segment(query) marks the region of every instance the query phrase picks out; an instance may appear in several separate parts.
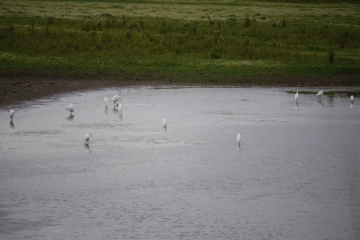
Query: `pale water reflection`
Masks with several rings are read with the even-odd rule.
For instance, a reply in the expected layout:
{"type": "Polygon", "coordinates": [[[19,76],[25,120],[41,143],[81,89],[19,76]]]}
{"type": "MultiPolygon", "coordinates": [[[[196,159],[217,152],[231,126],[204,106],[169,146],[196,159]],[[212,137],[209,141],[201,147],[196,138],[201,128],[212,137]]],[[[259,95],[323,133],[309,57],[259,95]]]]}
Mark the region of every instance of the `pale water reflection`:
{"type": "Polygon", "coordinates": [[[335,94],[331,98],[325,94],[319,103],[316,95],[317,89],[239,88],[180,88],[174,89],[126,88],[84,92],[77,92],[16,106],[16,127],[9,125],[9,109],[1,109],[0,116],[0,239],[248,239],[360,239],[360,150],[359,145],[360,107],[356,104],[359,96],[355,96],[355,103],[349,107],[349,97],[335,94]],[[119,95],[125,107],[121,115],[109,105],[109,110],[104,110],[104,97],[119,95]],[[76,116],[69,121],[66,107],[71,101],[76,107],[76,116]],[[84,134],[93,133],[89,144],[85,145],[84,134]],[[162,121],[165,116],[168,120],[168,128],[163,128],[162,121]],[[242,135],[241,146],[236,142],[239,131],[242,135]],[[300,94],[297,105],[293,97],[296,91],[300,94]]]}
{"type": "Polygon", "coordinates": [[[73,121],[74,119],[74,115],[69,115],[71,116],[67,116],[66,119],[70,121],[73,121]]]}

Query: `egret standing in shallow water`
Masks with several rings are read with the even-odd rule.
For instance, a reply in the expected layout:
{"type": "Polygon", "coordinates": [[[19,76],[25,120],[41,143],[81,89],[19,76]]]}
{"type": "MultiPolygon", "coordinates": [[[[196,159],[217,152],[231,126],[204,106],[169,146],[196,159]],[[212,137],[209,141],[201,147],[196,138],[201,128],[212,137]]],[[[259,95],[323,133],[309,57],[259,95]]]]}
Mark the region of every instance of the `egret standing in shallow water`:
{"type": "Polygon", "coordinates": [[[239,146],[240,146],[241,136],[241,132],[239,132],[237,136],[237,141],[239,146]]]}
{"type": "Polygon", "coordinates": [[[70,104],[67,108],[66,110],[70,112],[70,117],[74,111],[74,109],[73,104],[70,104]]]}
{"type": "Polygon", "coordinates": [[[319,97],[317,98],[321,100],[321,96],[324,94],[324,90],[319,91],[316,95],[319,97]]]}
{"type": "Polygon", "coordinates": [[[352,94],[350,98],[352,104],[353,102],[354,104],[354,98],[352,94]]]}
{"type": "Polygon", "coordinates": [[[167,119],[165,117],[163,120],[163,127],[166,128],[167,126],[167,119]]]}
{"type": "Polygon", "coordinates": [[[92,138],[92,133],[91,132],[85,135],[85,144],[89,145],[87,144],[89,144],[89,140],[91,136],[92,138]]]}
{"type": "Polygon", "coordinates": [[[10,121],[12,121],[15,114],[15,112],[12,108],[10,111],[10,121]]]}
{"type": "Polygon", "coordinates": [[[295,95],[295,101],[298,101],[299,96],[298,91],[297,91],[295,95]]]}
{"type": "Polygon", "coordinates": [[[115,108],[115,103],[120,100],[121,100],[120,96],[116,95],[115,95],[109,100],[114,103],[114,110],[115,108]]]}
{"type": "Polygon", "coordinates": [[[109,99],[106,97],[104,97],[104,102],[106,110],[108,107],[109,99]]]}
{"type": "Polygon", "coordinates": [[[119,112],[120,115],[122,115],[123,105],[121,104],[116,103],[116,107],[119,112]]]}

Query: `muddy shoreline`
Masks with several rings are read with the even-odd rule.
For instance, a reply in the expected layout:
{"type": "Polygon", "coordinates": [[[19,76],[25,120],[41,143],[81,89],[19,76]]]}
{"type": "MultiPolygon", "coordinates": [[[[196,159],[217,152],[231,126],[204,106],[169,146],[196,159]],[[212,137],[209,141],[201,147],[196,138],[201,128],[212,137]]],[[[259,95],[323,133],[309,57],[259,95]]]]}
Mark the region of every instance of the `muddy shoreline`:
{"type": "MultiPolygon", "coordinates": [[[[179,82],[163,81],[155,81],[147,80],[141,81],[135,80],[121,81],[101,79],[68,79],[58,78],[36,77],[0,77],[0,82],[1,86],[0,91],[0,107],[12,107],[24,101],[29,101],[44,97],[49,97],[55,94],[77,91],[115,87],[125,87],[148,86],[152,86],[152,87],[168,85],[183,86],[224,86],[224,84],[183,83],[179,82]]],[[[310,77],[306,78],[302,77],[285,78],[277,79],[273,81],[263,81],[260,83],[253,83],[249,80],[241,81],[234,80],[232,84],[226,84],[226,86],[239,87],[250,87],[254,86],[269,87],[313,87],[317,88],[322,87],[360,87],[360,74],[342,74],[344,75],[330,76],[318,78],[310,77]]]]}

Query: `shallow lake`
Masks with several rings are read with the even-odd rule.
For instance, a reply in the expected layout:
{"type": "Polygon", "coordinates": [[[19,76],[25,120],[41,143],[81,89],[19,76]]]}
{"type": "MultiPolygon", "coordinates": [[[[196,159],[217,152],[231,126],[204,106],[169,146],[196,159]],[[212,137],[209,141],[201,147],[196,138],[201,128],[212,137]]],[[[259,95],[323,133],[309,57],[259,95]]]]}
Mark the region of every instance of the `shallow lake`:
{"type": "Polygon", "coordinates": [[[315,94],[320,89],[304,89],[295,105],[294,89],[264,88],[115,88],[60,95],[15,106],[14,120],[10,123],[8,107],[0,110],[0,239],[7,239],[351,239],[360,240],[360,98],[356,95],[354,104],[350,104],[350,97],[345,94],[324,95],[319,102],[315,94]],[[121,96],[124,107],[121,115],[109,103],[109,109],[105,110],[103,100],[106,95],[110,99],[115,93],[121,96]],[[73,117],[65,110],[71,102],[76,110],[73,117]],[[83,137],[90,132],[93,136],[87,146],[83,137]],[[241,145],[237,145],[236,134],[242,133],[241,145]],[[162,126],[162,119],[167,117],[168,125],[165,130],[162,126]],[[308,95],[305,91],[315,92],[308,95]]]}

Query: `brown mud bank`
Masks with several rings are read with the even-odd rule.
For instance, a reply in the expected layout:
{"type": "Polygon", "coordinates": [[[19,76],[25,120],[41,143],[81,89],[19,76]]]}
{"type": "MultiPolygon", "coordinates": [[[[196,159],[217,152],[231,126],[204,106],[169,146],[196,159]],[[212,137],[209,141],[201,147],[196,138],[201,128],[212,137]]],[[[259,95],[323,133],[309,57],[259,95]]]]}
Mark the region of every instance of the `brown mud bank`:
{"type": "Polygon", "coordinates": [[[65,79],[65,78],[34,76],[29,77],[19,76],[0,76],[0,106],[14,105],[24,101],[30,101],[39,98],[51,96],[55,94],[76,91],[97,89],[114,87],[159,86],[167,86],[171,85],[180,86],[205,86],[203,87],[216,86],[247,87],[257,86],[266,87],[356,87],[360,87],[360,72],[353,74],[343,74],[330,76],[286,77],[257,76],[239,79],[230,79],[226,81],[213,81],[209,80],[201,81],[173,81],[166,78],[153,80],[149,79],[140,80],[138,79],[116,80],[112,80],[97,78],[84,79],[78,78],[65,79]]]}

